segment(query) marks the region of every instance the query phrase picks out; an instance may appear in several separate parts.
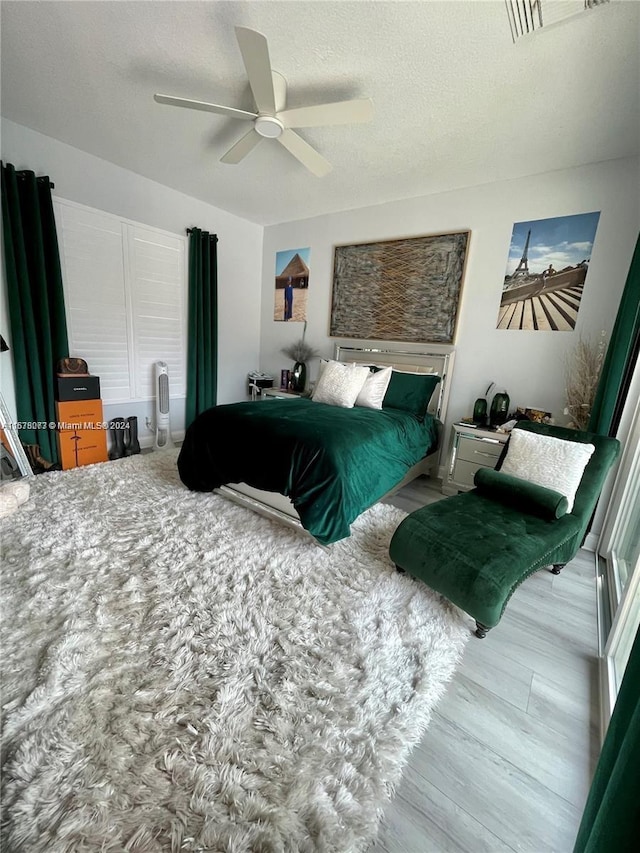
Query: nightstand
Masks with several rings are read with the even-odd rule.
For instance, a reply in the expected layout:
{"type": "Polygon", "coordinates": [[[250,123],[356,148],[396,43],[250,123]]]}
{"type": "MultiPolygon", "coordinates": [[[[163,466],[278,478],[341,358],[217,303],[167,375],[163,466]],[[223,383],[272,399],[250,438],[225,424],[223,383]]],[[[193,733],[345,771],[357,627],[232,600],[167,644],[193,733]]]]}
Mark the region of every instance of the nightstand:
{"type": "Polygon", "coordinates": [[[304,396],[302,392],[296,392],[288,390],[276,388],[268,388],[262,390],[261,399],[278,398],[298,398],[304,396]]]}
{"type": "Polygon", "coordinates": [[[509,434],[462,424],[453,424],[452,430],[451,445],[446,475],[443,481],[442,492],[446,495],[454,495],[461,491],[468,491],[474,487],[474,474],[480,467],[495,468],[504,445],[509,438],[509,434]]]}

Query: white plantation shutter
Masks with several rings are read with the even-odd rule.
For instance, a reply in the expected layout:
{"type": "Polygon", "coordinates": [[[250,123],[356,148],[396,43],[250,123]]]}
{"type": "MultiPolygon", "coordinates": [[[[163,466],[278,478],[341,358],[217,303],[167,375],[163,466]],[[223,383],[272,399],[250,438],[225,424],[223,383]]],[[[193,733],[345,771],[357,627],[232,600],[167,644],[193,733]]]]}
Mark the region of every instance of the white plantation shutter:
{"type": "Polygon", "coordinates": [[[123,240],[120,222],[114,217],[86,208],[57,203],[54,204],[62,268],[69,343],[69,355],[86,359],[91,373],[100,377],[102,399],[106,401],[130,400],[133,393],[127,325],[127,310],[124,286],[123,240]]]}
{"type": "Polygon", "coordinates": [[[54,203],[63,275],[70,355],[83,358],[88,362],[90,372],[100,377],[102,400],[107,403],[154,399],[153,363],[164,360],[170,368],[170,397],[184,397],[186,386],[186,239],[77,204],[57,199],[54,203]]]}
{"type": "Polygon", "coordinates": [[[154,365],[157,360],[166,362],[169,369],[170,397],[184,397],[186,393],[185,298],[185,240],[168,236],[139,226],[127,226],[130,291],[132,312],[136,386],[135,393],[138,399],[155,398],[154,379],[154,365]]]}

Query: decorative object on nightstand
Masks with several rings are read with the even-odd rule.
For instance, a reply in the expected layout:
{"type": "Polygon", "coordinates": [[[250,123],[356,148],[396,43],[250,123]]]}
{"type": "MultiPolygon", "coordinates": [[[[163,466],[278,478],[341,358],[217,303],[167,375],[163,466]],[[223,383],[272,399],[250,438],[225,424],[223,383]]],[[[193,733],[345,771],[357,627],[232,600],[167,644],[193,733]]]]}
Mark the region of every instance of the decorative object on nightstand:
{"type": "Polygon", "coordinates": [[[290,345],[282,348],[281,352],[294,360],[295,363],[290,375],[290,390],[301,393],[305,391],[307,374],[307,362],[320,354],[311,346],[305,342],[306,328],[307,324],[305,320],[302,338],[290,345]]]}
{"type": "Polygon", "coordinates": [[[306,386],[306,375],[307,373],[306,362],[302,361],[296,361],[291,376],[291,389],[298,392],[303,392],[306,386]]]}
{"type": "Polygon", "coordinates": [[[475,402],[473,412],[473,422],[480,426],[485,426],[487,421],[487,414],[488,406],[487,402],[488,396],[495,383],[491,382],[485,391],[483,396],[478,398],[475,402]]]}
{"type": "Polygon", "coordinates": [[[486,424],[487,414],[487,400],[484,398],[478,398],[475,402],[473,412],[473,422],[479,426],[483,426],[486,424]]]}
{"type": "Polygon", "coordinates": [[[288,390],[290,383],[290,377],[291,371],[288,369],[282,369],[280,373],[281,374],[280,383],[280,390],[288,390]]]}
{"type": "Polygon", "coordinates": [[[510,399],[505,389],[505,391],[494,394],[490,409],[489,424],[492,428],[498,426],[506,421],[508,417],[510,399]]]}
{"type": "Polygon", "coordinates": [[[525,408],[518,407],[515,414],[516,420],[524,419],[539,423],[554,424],[552,413],[543,409],[527,407],[525,408]]]}
{"type": "Polygon", "coordinates": [[[255,400],[262,395],[264,389],[273,387],[274,381],[273,377],[267,374],[257,371],[253,371],[248,374],[248,392],[252,400],[255,400]]]}
{"type": "Polygon", "coordinates": [[[474,487],[474,477],[477,470],[483,467],[492,469],[496,466],[504,445],[509,438],[509,434],[479,427],[473,424],[455,423],[452,428],[451,450],[442,488],[443,495],[454,495],[461,491],[468,491],[474,487]]]}

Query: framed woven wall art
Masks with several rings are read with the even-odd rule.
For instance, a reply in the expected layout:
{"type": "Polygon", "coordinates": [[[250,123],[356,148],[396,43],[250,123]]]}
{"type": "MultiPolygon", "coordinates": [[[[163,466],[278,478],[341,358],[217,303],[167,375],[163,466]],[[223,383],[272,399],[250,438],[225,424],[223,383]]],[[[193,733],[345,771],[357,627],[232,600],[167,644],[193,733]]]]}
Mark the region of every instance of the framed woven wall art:
{"type": "Polygon", "coordinates": [[[454,340],[470,231],[457,232],[353,245],[335,246],[330,336],[361,339],[452,344],[454,340]]]}

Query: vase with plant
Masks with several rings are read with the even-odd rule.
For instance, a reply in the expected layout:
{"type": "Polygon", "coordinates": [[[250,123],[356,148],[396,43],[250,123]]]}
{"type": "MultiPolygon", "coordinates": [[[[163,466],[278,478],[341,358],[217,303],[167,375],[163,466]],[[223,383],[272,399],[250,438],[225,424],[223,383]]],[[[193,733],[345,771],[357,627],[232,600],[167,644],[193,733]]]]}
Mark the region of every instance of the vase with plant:
{"type": "Polygon", "coordinates": [[[307,374],[307,362],[320,354],[305,341],[307,324],[305,321],[304,326],[303,334],[301,338],[288,346],[282,348],[281,352],[290,358],[294,361],[294,365],[291,375],[291,390],[301,393],[305,391],[307,374]]]}
{"type": "Polygon", "coordinates": [[[589,339],[580,338],[567,359],[565,366],[566,394],[566,405],[565,414],[570,415],[571,421],[567,426],[580,430],[586,430],[589,422],[606,348],[605,332],[602,330],[599,341],[595,342],[589,339]]]}

